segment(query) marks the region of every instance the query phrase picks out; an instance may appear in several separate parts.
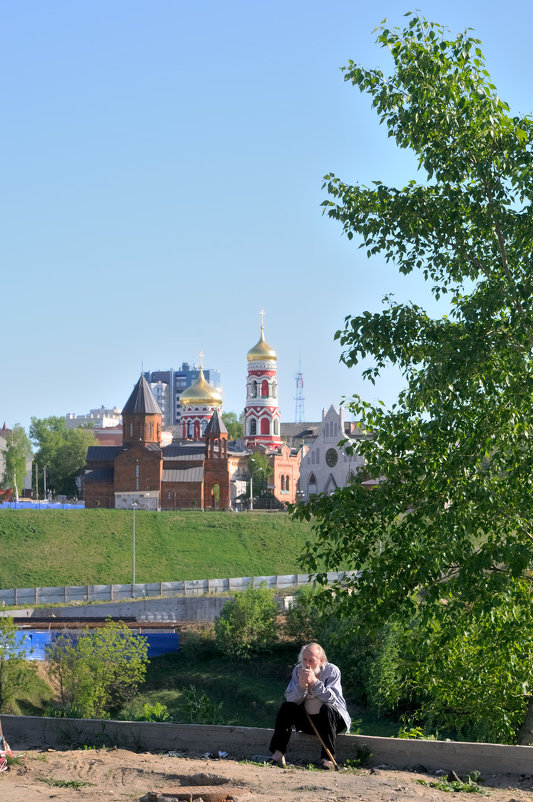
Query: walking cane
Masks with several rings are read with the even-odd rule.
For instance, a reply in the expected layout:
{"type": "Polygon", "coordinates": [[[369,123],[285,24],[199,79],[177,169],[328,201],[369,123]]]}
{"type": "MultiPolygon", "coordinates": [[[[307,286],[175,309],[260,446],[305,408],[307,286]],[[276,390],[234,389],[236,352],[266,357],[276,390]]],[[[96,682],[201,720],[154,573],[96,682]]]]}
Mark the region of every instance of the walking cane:
{"type": "Polygon", "coordinates": [[[328,748],[325,744],[323,740],[314,723],[306,709],[306,714],[307,718],[320,742],[323,748],[334,765],[336,770],[339,770],[339,767],[333,756],[328,748]]]}

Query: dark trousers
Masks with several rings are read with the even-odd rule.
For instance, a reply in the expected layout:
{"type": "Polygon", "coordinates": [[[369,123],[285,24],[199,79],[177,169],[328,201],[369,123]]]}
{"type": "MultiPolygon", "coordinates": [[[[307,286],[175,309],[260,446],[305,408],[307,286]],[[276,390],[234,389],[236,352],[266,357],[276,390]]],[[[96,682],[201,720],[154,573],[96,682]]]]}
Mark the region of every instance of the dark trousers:
{"type": "MultiPolygon", "coordinates": [[[[274,732],[269,748],[272,753],[278,750],[285,754],[291,736],[293,725],[296,730],[311,734],[315,734],[313,729],[307,717],[304,704],[298,704],[290,702],[284,702],[280,708],[276,720],[274,732]]],[[[311,715],[311,718],[325,745],[329,750],[332,756],[335,756],[335,748],[336,734],[345,729],[345,722],[338,712],[328,705],[323,703],[318,714],[311,715]]],[[[327,752],[321,746],[321,758],[329,759],[327,752]]]]}

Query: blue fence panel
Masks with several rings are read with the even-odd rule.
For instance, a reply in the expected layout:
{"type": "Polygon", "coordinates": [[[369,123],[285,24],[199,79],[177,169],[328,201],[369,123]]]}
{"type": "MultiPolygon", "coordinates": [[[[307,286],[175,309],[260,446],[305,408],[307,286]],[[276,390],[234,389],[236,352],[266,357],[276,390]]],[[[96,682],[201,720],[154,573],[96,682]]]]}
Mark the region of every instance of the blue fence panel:
{"type": "Polygon", "coordinates": [[[141,635],[148,640],[148,657],[156,657],[164,654],[175,653],[179,651],[179,633],[150,633],[141,635]]]}
{"type": "MultiPolygon", "coordinates": [[[[46,660],[48,648],[59,638],[66,636],[71,642],[75,642],[80,636],[78,632],[23,630],[18,630],[15,638],[18,649],[22,649],[25,653],[26,659],[41,661],[46,660]]],[[[143,637],[148,643],[148,657],[156,657],[164,654],[177,652],[179,648],[179,633],[135,633],[136,637],[143,637]]]]}

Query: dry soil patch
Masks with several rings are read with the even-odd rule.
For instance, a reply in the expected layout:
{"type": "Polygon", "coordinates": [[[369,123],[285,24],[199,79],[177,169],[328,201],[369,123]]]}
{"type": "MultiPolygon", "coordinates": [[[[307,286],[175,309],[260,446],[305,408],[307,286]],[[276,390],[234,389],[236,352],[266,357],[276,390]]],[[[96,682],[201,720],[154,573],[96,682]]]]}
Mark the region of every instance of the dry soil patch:
{"type": "Polygon", "coordinates": [[[485,787],[487,796],[462,793],[447,793],[419,785],[418,779],[429,781],[435,778],[423,773],[388,769],[364,769],[359,772],[322,772],[291,766],[287,770],[227,760],[201,759],[149,753],[136,753],[126,750],[27,751],[21,764],[12,766],[9,771],[0,773],[0,801],[5,802],[43,802],[48,799],[57,802],[82,802],[106,800],[117,802],[137,802],[150,791],[162,792],[185,786],[226,786],[242,789],[243,793],[238,799],[261,802],[280,800],[284,802],[393,802],[461,802],[465,800],[486,799],[491,802],[533,802],[533,776],[523,777],[496,775],[486,778],[485,787]],[[75,787],[67,783],[80,782],[89,784],[75,787]]]}

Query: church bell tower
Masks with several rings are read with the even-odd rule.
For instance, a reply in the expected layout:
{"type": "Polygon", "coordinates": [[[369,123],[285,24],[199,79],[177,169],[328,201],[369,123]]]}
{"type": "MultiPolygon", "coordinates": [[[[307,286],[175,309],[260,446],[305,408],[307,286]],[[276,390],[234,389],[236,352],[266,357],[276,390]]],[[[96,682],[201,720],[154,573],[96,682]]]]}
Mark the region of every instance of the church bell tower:
{"type": "Polygon", "coordinates": [[[281,444],[280,429],[280,413],[278,401],[277,370],[277,354],[266,342],[264,338],[263,310],[261,316],[260,338],[256,345],[248,351],[247,356],[248,365],[246,406],[244,412],[244,437],[247,447],[252,449],[258,445],[262,445],[274,449],[279,448],[281,444]]]}

